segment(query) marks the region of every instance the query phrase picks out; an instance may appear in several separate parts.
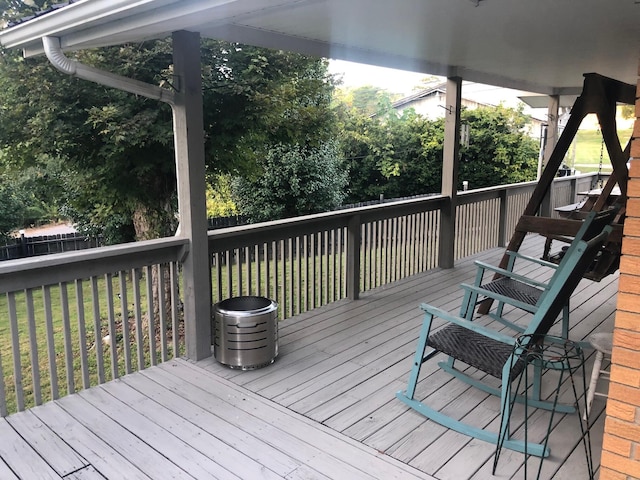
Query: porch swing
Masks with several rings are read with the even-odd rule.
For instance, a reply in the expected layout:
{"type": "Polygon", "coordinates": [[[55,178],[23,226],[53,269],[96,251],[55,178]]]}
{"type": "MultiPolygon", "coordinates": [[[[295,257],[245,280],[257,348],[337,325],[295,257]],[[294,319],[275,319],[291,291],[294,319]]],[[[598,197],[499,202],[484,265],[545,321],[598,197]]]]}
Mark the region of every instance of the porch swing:
{"type": "MultiPolygon", "coordinates": [[[[570,243],[580,228],[585,217],[591,212],[613,208],[617,211],[613,221],[613,231],[606,244],[584,276],[596,282],[615,272],[619,266],[622,237],[622,231],[626,206],[628,172],[627,163],[630,153],[631,139],[623,151],[617,134],[616,123],[616,107],[618,103],[634,105],[636,87],[595,73],[585,74],[582,94],[575,100],[568,122],[553,151],[534,191],[517,225],[500,264],[500,268],[507,268],[510,256],[507,252],[517,252],[528,233],[537,233],[547,238],[542,258],[558,264],[563,254],[563,249],[555,253],[550,253],[552,242],[556,240],[570,243]],[[598,178],[599,188],[592,188],[587,192],[585,200],[561,212],[564,218],[540,217],[540,208],[584,117],[591,113],[596,114],[599,122],[602,135],[602,144],[598,178]],[[601,178],[603,148],[606,146],[613,169],[608,181],[602,186],[601,178]]],[[[487,309],[489,305],[482,305],[481,310],[487,309]]]]}
{"type": "MultiPolygon", "coordinates": [[[[619,213],[614,220],[614,224],[621,224],[624,212],[620,216],[620,211],[625,208],[620,203],[620,192],[615,175],[610,175],[605,185],[603,183],[602,174],[605,142],[602,136],[601,141],[597,176],[593,178],[588,191],[582,193],[585,197],[576,204],[555,208],[561,218],[582,221],[588,213],[594,211],[598,212],[608,208],[615,208],[619,213]]],[[[598,255],[594,264],[585,272],[584,277],[598,282],[607,275],[612,274],[619,268],[620,250],[620,241],[608,241],[598,255]]],[[[573,237],[564,235],[546,235],[544,251],[541,259],[558,265],[569,247],[565,245],[558,251],[551,253],[552,243],[558,241],[569,244],[573,241],[573,237]]],[[[602,133],[601,127],[597,132],[602,133]]]]}

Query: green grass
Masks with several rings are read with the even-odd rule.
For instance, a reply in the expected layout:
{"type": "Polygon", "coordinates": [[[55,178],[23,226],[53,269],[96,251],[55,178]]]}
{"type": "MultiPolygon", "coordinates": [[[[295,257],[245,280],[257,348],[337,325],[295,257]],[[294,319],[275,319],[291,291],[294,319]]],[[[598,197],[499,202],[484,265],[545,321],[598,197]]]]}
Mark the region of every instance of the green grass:
{"type": "MultiPolygon", "coordinates": [[[[602,148],[603,168],[603,172],[611,172],[611,165],[606,146],[603,148],[602,136],[598,130],[579,130],[570,149],[565,158],[565,163],[584,173],[595,172],[599,169],[601,150],[602,148]]],[[[618,131],[623,150],[632,134],[632,129],[618,131]]]]}

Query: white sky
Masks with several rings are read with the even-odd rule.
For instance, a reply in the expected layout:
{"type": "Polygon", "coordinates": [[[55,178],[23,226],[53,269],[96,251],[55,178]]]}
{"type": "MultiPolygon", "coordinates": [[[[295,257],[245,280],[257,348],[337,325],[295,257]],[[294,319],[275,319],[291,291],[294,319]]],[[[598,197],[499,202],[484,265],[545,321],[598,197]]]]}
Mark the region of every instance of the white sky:
{"type": "Polygon", "coordinates": [[[343,82],[342,87],[358,87],[369,85],[385,89],[393,93],[401,93],[407,95],[411,94],[414,88],[421,83],[422,79],[429,76],[428,74],[411,72],[350,62],[339,60],[330,60],[329,67],[329,72],[333,74],[342,74],[343,82]]]}
{"type": "MultiPolygon", "coordinates": [[[[423,79],[432,76],[428,74],[397,70],[369,65],[330,59],[329,64],[329,72],[333,74],[342,74],[342,87],[358,87],[369,85],[381,88],[394,93],[399,93],[408,96],[415,92],[415,87],[421,84],[423,79]]],[[[495,86],[470,83],[464,81],[462,89],[462,96],[486,104],[495,105],[502,103],[510,107],[516,107],[520,102],[517,96],[530,94],[526,92],[506,89],[495,86]]],[[[535,111],[525,106],[525,113],[531,114],[535,117],[542,119],[545,112],[535,111]]],[[[446,77],[437,77],[444,81],[446,77]]]]}

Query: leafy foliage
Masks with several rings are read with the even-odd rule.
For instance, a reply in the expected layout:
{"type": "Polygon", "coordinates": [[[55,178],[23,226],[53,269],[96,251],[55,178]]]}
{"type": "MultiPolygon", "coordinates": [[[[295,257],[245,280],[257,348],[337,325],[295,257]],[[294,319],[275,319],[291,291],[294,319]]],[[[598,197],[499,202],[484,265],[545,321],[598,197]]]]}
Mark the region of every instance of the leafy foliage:
{"type": "Polygon", "coordinates": [[[375,86],[366,85],[361,87],[356,88],[338,89],[335,95],[335,100],[353,112],[353,114],[357,114],[369,116],[377,114],[388,109],[394,100],[398,99],[399,95],[392,95],[387,91],[375,86]]]}
{"type": "Polygon", "coordinates": [[[462,157],[459,174],[459,179],[469,181],[471,188],[478,188],[534,180],[537,172],[537,160],[539,147],[537,142],[523,132],[528,120],[521,110],[508,108],[503,106],[497,106],[466,110],[462,116],[462,121],[468,123],[470,127],[470,146],[461,150],[462,157]]]}
{"type": "MultiPolygon", "coordinates": [[[[433,121],[427,120],[410,109],[399,115],[393,110],[382,111],[375,117],[351,114],[343,117],[341,143],[350,172],[348,201],[353,202],[376,199],[381,196],[392,198],[440,192],[441,185],[444,124],[442,119],[433,121]]],[[[470,146],[461,149],[460,182],[467,180],[475,188],[532,180],[536,174],[538,149],[536,141],[524,134],[527,118],[521,111],[498,106],[464,111],[461,120],[470,125],[470,146]]]]}
{"type": "Polygon", "coordinates": [[[4,241],[15,228],[21,224],[23,208],[21,200],[18,194],[9,182],[0,175],[0,241],[4,241]]]}
{"type": "Polygon", "coordinates": [[[431,122],[409,109],[398,116],[395,111],[390,111],[378,117],[351,115],[344,120],[341,142],[349,171],[348,202],[355,202],[378,199],[381,195],[387,198],[393,198],[439,191],[442,162],[443,122],[431,122]]]}
{"type": "Polygon", "coordinates": [[[207,190],[207,200],[206,205],[208,218],[223,217],[233,216],[238,214],[237,207],[233,201],[231,189],[231,179],[230,175],[220,175],[216,178],[215,187],[208,185],[207,190]]]}
{"type": "Polygon", "coordinates": [[[279,144],[272,148],[261,163],[263,173],[253,180],[237,177],[233,184],[233,191],[236,202],[242,213],[249,216],[252,221],[264,221],[326,211],[341,205],[347,180],[347,174],[340,160],[338,147],[334,142],[328,142],[316,147],[279,144]]]}
{"type": "MultiPolygon", "coordinates": [[[[135,223],[137,239],[171,235],[175,229],[176,189],[171,111],[169,107],[154,101],[64,75],[54,70],[45,59],[23,59],[14,52],[3,52],[0,62],[0,147],[2,161],[16,170],[39,167],[42,158],[61,158],[65,163],[71,183],[63,192],[64,213],[71,214],[82,230],[93,232],[101,225],[113,226],[114,238],[129,240],[125,235],[135,223]]],[[[257,159],[263,157],[271,144],[293,142],[315,147],[333,136],[333,113],[329,106],[333,85],[326,71],[326,60],[209,40],[202,42],[202,49],[207,165],[212,179],[222,172],[256,176],[257,159]]],[[[115,73],[156,85],[173,81],[171,39],[79,52],[73,55],[78,61],[115,73]]]]}

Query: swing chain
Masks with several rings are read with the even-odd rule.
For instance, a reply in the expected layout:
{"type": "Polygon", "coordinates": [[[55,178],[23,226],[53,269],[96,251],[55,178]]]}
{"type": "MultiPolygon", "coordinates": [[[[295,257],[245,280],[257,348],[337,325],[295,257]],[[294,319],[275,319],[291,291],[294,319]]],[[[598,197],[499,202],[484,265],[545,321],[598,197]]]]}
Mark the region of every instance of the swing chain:
{"type": "Polygon", "coordinates": [[[598,172],[597,179],[597,184],[599,189],[603,189],[602,172],[603,165],[604,143],[604,138],[603,136],[601,143],[598,172]]]}
{"type": "MultiPolygon", "coordinates": [[[[601,143],[598,170],[597,176],[592,180],[591,189],[592,190],[599,188],[599,189],[603,188],[602,173],[603,166],[604,146],[604,138],[602,138],[601,143]]],[[[602,133],[600,127],[597,133],[602,133]]]]}

